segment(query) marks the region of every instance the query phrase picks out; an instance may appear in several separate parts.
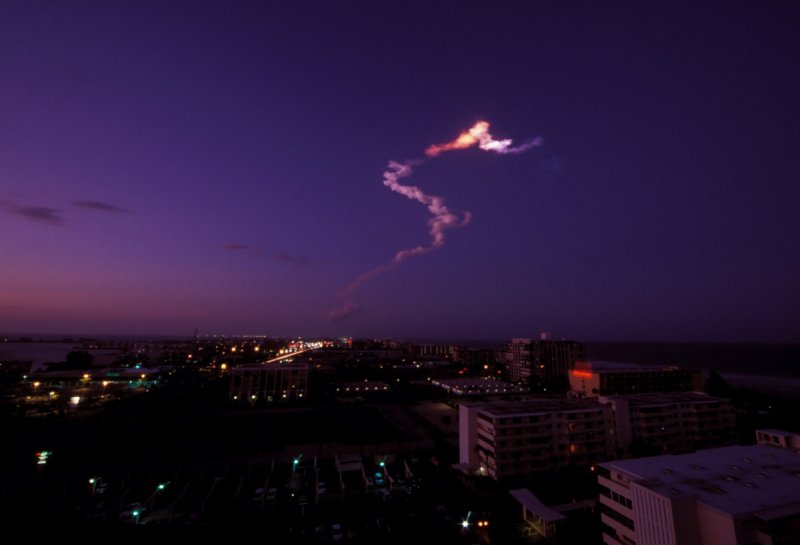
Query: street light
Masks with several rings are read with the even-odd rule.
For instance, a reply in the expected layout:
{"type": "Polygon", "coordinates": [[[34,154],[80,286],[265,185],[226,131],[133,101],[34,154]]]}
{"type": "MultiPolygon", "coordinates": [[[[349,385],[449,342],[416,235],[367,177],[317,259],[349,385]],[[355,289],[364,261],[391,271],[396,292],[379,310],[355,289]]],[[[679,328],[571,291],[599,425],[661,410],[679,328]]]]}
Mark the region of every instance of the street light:
{"type": "Polygon", "coordinates": [[[35,454],[37,458],[37,465],[46,465],[49,458],[52,454],[52,451],[43,451],[35,453],[35,454]]]}

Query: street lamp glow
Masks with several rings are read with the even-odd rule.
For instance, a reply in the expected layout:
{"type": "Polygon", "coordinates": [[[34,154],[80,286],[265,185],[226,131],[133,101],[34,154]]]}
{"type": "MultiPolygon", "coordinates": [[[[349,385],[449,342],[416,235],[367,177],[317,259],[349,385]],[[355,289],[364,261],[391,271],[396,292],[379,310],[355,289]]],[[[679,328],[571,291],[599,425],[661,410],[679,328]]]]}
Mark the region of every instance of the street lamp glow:
{"type": "Polygon", "coordinates": [[[37,464],[40,465],[46,465],[47,463],[48,458],[52,455],[52,451],[42,451],[36,453],[37,460],[37,464]]]}

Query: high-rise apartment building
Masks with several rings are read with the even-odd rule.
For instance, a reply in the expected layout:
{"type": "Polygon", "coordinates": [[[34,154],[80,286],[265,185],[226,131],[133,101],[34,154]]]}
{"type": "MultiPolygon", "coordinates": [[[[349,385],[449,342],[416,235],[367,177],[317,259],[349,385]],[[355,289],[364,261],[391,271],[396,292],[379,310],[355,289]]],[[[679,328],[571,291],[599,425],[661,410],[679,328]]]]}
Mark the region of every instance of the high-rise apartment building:
{"type": "Polygon", "coordinates": [[[585,348],[581,343],[569,340],[551,340],[548,335],[543,334],[541,339],[521,338],[513,338],[510,344],[506,356],[509,378],[513,381],[523,382],[534,389],[567,390],[569,382],[569,372],[577,362],[585,359],[585,348]]]}

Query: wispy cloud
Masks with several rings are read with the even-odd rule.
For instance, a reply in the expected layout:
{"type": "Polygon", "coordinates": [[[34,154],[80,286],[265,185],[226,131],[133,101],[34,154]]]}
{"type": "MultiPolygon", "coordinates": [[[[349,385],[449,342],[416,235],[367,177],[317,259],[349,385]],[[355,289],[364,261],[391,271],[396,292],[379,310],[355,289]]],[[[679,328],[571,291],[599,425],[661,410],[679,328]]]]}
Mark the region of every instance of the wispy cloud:
{"type": "Polygon", "coordinates": [[[26,206],[8,202],[2,204],[12,213],[31,220],[38,222],[61,226],[65,223],[64,219],[61,215],[61,211],[55,208],[38,206],[26,206]]]}
{"type": "Polygon", "coordinates": [[[225,251],[237,251],[246,250],[251,247],[245,244],[233,243],[228,243],[223,245],[222,249],[225,251]]]}
{"type": "Polygon", "coordinates": [[[73,206],[86,209],[115,213],[130,213],[129,209],[124,208],[111,204],[100,201],[76,201],[72,202],[73,206]]]}
{"type": "Polygon", "coordinates": [[[296,265],[302,265],[306,264],[308,260],[304,257],[287,253],[287,252],[282,251],[273,254],[271,258],[276,261],[280,261],[290,263],[296,265]]]}
{"type": "Polygon", "coordinates": [[[253,246],[247,244],[237,243],[227,243],[222,246],[222,251],[233,252],[242,252],[249,251],[249,254],[253,257],[278,261],[295,265],[304,265],[308,263],[308,259],[302,256],[283,251],[268,252],[253,246]]]}

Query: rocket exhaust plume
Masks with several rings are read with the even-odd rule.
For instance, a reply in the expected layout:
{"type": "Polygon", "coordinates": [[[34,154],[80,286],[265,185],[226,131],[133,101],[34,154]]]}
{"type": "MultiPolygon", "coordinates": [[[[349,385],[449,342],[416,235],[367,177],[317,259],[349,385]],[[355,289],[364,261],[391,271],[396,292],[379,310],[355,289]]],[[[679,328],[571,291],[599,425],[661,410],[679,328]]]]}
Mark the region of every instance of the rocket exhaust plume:
{"type": "MultiPolygon", "coordinates": [[[[383,184],[391,190],[426,206],[431,216],[428,222],[431,240],[429,244],[398,251],[389,263],[379,266],[361,275],[348,284],[341,293],[343,304],[329,313],[330,318],[336,320],[346,318],[360,311],[361,307],[353,301],[354,295],[362,285],[379,276],[394,269],[401,263],[411,257],[431,252],[444,246],[445,240],[444,230],[467,226],[471,220],[471,212],[453,212],[445,206],[443,197],[425,194],[418,186],[400,184],[401,179],[411,176],[414,166],[422,164],[425,160],[413,160],[402,163],[391,160],[383,176],[383,184]]],[[[537,137],[517,146],[512,146],[512,139],[495,140],[489,132],[489,122],[479,120],[475,125],[450,142],[431,145],[425,151],[425,155],[430,158],[438,157],[442,152],[468,148],[478,144],[480,149],[501,154],[518,154],[543,144],[543,138],[537,137]]]]}
{"type": "Polygon", "coordinates": [[[445,151],[469,148],[477,144],[480,148],[484,150],[502,154],[517,154],[542,144],[544,140],[539,137],[526,142],[516,147],[512,147],[512,139],[495,140],[489,132],[489,123],[485,121],[478,121],[475,125],[466,131],[461,133],[456,139],[450,142],[442,144],[435,144],[428,147],[425,152],[428,157],[436,157],[445,151]]]}

